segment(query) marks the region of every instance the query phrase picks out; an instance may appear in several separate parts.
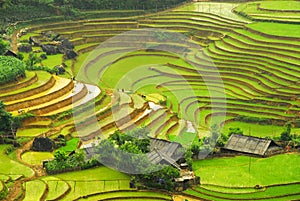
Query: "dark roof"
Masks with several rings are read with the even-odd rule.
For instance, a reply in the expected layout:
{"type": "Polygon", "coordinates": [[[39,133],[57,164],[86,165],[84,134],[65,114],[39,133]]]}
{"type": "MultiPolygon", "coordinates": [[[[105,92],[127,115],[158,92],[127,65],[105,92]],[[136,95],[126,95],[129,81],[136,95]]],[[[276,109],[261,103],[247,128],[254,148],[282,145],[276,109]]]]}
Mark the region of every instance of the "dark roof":
{"type": "MultiPolygon", "coordinates": [[[[179,165],[175,162],[184,157],[184,153],[182,145],[178,143],[160,139],[150,138],[150,152],[146,154],[151,163],[156,164],[160,164],[164,162],[165,162],[172,165],[177,168],[180,169],[179,165]]],[[[84,148],[85,155],[88,157],[86,158],[90,158],[96,154],[95,151],[95,147],[88,147],[84,148]]]]}
{"type": "Polygon", "coordinates": [[[7,50],[4,54],[4,56],[10,56],[17,57],[17,54],[10,50],[7,50]]]}
{"type": "Polygon", "coordinates": [[[159,164],[163,162],[166,162],[170,164],[179,169],[180,169],[179,165],[176,162],[184,156],[184,151],[183,153],[182,145],[178,143],[160,139],[150,138],[150,153],[147,153],[147,156],[151,163],[155,164],[159,164]]]}
{"type": "Polygon", "coordinates": [[[272,140],[268,139],[260,138],[256,137],[248,136],[233,134],[229,139],[227,143],[224,148],[224,149],[229,150],[246,153],[258,155],[263,156],[265,155],[271,144],[275,144],[272,140]]]}
{"type": "Polygon", "coordinates": [[[95,148],[93,147],[88,147],[83,149],[87,158],[90,159],[96,154],[95,152],[95,148]]]}

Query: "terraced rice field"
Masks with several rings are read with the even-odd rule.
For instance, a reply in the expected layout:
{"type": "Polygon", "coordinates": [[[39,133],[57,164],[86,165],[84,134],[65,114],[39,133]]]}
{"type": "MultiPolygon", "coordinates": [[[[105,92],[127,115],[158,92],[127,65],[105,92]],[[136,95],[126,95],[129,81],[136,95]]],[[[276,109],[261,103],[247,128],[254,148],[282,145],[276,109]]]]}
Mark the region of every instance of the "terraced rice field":
{"type": "Polygon", "coordinates": [[[283,22],[287,22],[298,23],[300,18],[299,19],[299,14],[300,10],[299,3],[296,1],[259,1],[255,2],[251,2],[244,4],[240,5],[239,7],[235,8],[235,12],[237,12],[243,15],[248,17],[249,19],[259,21],[268,21],[283,22]]]}
{"type": "MultiPolygon", "coordinates": [[[[27,120],[17,134],[18,138],[42,136],[56,137],[60,134],[72,138],[62,150],[69,152],[75,149],[80,138],[83,147],[91,145],[96,137],[106,138],[116,130],[126,131],[135,127],[146,126],[150,131],[150,136],[179,142],[186,145],[210,133],[210,125],[217,124],[224,127],[223,132],[227,133],[230,127],[240,127],[247,134],[260,137],[272,137],[279,136],[288,121],[294,124],[293,132],[299,132],[298,126],[300,110],[299,103],[300,53],[299,22],[299,1],[263,1],[241,4],[200,2],[158,13],[132,17],[106,18],[87,20],[59,22],[29,27],[28,34],[21,37],[19,41],[27,41],[31,35],[46,43],[40,32],[53,31],[70,40],[79,56],[72,60],[67,60],[60,55],[49,56],[42,64],[51,67],[65,63],[68,73],[61,77],[38,71],[26,73],[27,77],[18,83],[0,86],[0,98],[7,105],[6,109],[14,115],[18,115],[20,110],[33,113],[35,117],[27,120]],[[242,122],[246,118],[254,120],[251,122],[242,122]],[[263,121],[265,125],[260,125],[258,121],[263,121]],[[76,80],[68,79],[74,75],[76,80]]],[[[287,200],[299,200],[299,176],[298,171],[299,154],[289,154],[267,159],[250,159],[246,157],[200,161],[196,161],[194,165],[204,184],[187,191],[182,195],[189,199],[228,200],[232,199],[287,200]],[[281,161],[286,161],[286,167],[275,169],[277,175],[288,176],[272,178],[274,167],[280,166],[281,161]],[[257,175],[249,174],[249,160],[252,161],[251,173],[257,170],[257,175]],[[258,183],[266,188],[256,190],[252,188],[258,183]],[[266,166],[273,169],[262,169],[266,166]]],[[[30,179],[22,184],[20,194],[23,200],[124,200],[129,198],[133,200],[172,200],[171,196],[163,193],[129,190],[129,176],[101,167],[95,169],[30,179]]],[[[33,176],[33,170],[6,157],[0,155],[0,191],[11,181],[33,176]]],[[[22,152],[20,156],[22,161],[33,168],[40,167],[42,160],[52,158],[52,153],[44,153],[22,152]]],[[[7,147],[0,147],[1,152],[7,147]]]]}
{"type": "Polygon", "coordinates": [[[193,164],[197,174],[201,175],[202,179],[202,185],[186,191],[185,194],[200,199],[219,200],[252,200],[256,199],[263,200],[270,200],[274,199],[279,200],[297,200],[300,198],[299,189],[299,173],[297,170],[299,167],[299,153],[290,154],[280,155],[262,159],[241,156],[233,158],[223,158],[199,161],[198,161],[193,164]],[[262,189],[255,189],[254,185],[261,185],[262,189]],[[274,175],[286,175],[283,177],[274,177],[274,175]]]}
{"type": "Polygon", "coordinates": [[[117,200],[121,200],[129,196],[133,199],[160,200],[171,200],[171,196],[167,194],[150,192],[148,191],[138,191],[129,189],[129,178],[128,176],[105,167],[100,167],[89,170],[85,170],[80,172],[66,173],[53,176],[49,176],[27,182],[24,185],[28,191],[25,195],[24,200],[34,200],[42,198],[48,200],[104,200],[109,198],[113,198],[117,200]],[[35,192],[36,191],[35,195],[30,192],[35,192]]]}

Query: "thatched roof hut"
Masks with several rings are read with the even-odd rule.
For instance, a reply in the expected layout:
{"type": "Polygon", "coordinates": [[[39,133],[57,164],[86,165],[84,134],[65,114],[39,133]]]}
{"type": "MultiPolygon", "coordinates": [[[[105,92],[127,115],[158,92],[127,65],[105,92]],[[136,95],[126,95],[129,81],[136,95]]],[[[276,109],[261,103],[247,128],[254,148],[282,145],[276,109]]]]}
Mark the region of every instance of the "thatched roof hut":
{"type": "Polygon", "coordinates": [[[233,134],[229,139],[227,143],[224,147],[223,150],[231,152],[241,153],[259,156],[262,156],[260,157],[271,155],[277,152],[282,150],[283,149],[272,140],[268,139],[255,137],[251,136],[248,136],[233,134]]]}

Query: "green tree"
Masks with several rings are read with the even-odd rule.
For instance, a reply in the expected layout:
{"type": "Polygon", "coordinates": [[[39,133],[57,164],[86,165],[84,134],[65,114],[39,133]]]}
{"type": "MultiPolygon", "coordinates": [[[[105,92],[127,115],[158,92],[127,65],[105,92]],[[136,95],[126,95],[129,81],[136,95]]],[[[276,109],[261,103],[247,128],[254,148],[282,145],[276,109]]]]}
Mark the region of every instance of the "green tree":
{"type": "Polygon", "coordinates": [[[193,154],[192,150],[188,149],[187,151],[186,149],[185,156],[186,162],[188,165],[191,170],[192,168],[193,159],[192,158],[193,154]]]}
{"type": "Polygon", "coordinates": [[[5,9],[9,8],[12,4],[11,0],[0,0],[0,8],[5,9]]]}
{"type": "Polygon", "coordinates": [[[233,134],[243,135],[243,131],[239,128],[235,127],[236,128],[229,128],[229,132],[228,135],[229,137],[233,134]]]}
{"type": "Polygon", "coordinates": [[[37,64],[41,63],[42,59],[38,56],[32,52],[29,54],[28,60],[27,58],[26,63],[26,64],[28,67],[32,67],[36,65],[37,64]]]}
{"type": "Polygon", "coordinates": [[[9,46],[9,44],[3,40],[1,38],[0,41],[0,55],[4,55],[4,54],[7,50],[9,46]]]}
{"type": "Polygon", "coordinates": [[[1,100],[0,103],[0,135],[9,134],[14,134],[13,131],[13,119],[12,115],[5,110],[5,106],[3,102],[1,100]]]}
{"type": "Polygon", "coordinates": [[[68,156],[65,151],[59,150],[57,150],[54,154],[55,160],[58,162],[63,162],[67,160],[68,156]]]}
{"type": "Polygon", "coordinates": [[[291,129],[291,125],[289,122],[286,126],[285,131],[282,132],[280,136],[280,140],[283,141],[288,142],[286,141],[290,141],[292,140],[291,129]]]}

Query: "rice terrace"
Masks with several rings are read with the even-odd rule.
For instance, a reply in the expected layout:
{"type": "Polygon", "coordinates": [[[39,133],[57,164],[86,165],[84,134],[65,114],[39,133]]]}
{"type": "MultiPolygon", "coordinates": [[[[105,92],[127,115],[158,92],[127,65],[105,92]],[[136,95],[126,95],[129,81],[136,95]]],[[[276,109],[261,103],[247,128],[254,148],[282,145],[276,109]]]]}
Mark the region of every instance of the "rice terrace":
{"type": "Polygon", "coordinates": [[[147,0],[0,0],[0,201],[78,201],[93,200],[194,201],[260,200],[293,201],[300,200],[300,0],[147,0]]]}

